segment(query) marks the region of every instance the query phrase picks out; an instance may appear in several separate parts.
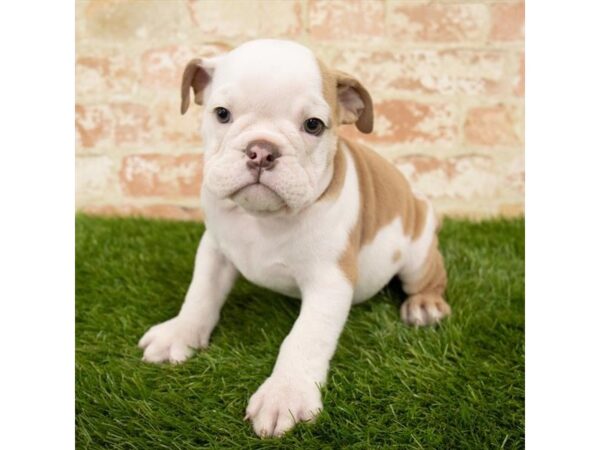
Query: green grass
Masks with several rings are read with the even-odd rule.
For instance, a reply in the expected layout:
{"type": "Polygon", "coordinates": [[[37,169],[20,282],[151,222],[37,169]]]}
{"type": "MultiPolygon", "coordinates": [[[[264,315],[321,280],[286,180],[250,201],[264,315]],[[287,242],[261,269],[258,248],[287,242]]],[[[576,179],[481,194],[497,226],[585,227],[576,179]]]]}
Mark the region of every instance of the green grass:
{"type": "Polygon", "coordinates": [[[427,448],[438,449],[524,448],[524,220],[476,222],[446,220],[440,238],[449,276],[447,297],[454,314],[438,328],[410,329],[399,320],[400,293],[393,285],[365,304],[353,308],[332,364],[328,383],[323,392],[324,411],[314,425],[303,424],[282,439],[259,440],[243,418],[247,400],[269,374],[282,341],[300,310],[298,301],[258,288],[243,280],[237,283],[222,312],[222,318],[212,337],[210,347],[179,366],[143,364],[136,343],[148,327],[177,314],[192,274],[194,254],[203,229],[199,224],[129,219],[105,219],[77,216],[76,233],[76,437],[78,448],[168,449],[201,448],[427,448]]]}

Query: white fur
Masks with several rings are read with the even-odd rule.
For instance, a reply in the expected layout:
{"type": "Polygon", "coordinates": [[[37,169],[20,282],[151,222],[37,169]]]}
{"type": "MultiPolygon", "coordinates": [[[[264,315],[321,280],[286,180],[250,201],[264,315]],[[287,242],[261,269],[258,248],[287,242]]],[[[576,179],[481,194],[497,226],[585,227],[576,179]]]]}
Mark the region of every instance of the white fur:
{"type": "Polygon", "coordinates": [[[410,241],[408,237],[404,235],[402,223],[399,217],[378,232],[374,240],[360,249],[358,271],[359,275],[354,294],[354,303],[359,303],[368,299],[374,295],[385,285],[390,281],[393,276],[397,275],[404,262],[402,256],[407,252],[410,241]],[[399,250],[401,256],[399,260],[394,261],[394,254],[399,250]]]}
{"type": "Polygon", "coordinates": [[[321,77],[317,61],[312,53],[301,45],[286,41],[260,40],[246,43],[219,60],[215,68],[213,81],[205,92],[205,105],[202,130],[205,144],[205,188],[223,200],[254,181],[254,176],[247,170],[244,149],[253,140],[267,140],[278,146],[281,156],[277,162],[277,170],[265,171],[260,179],[265,187],[255,188],[245,196],[234,197],[234,200],[243,201],[245,209],[252,212],[271,211],[277,206],[285,206],[297,210],[314,202],[322,190],[324,178],[335,137],[330,132],[318,138],[302,131],[302,123],[313,116],[330,125],[331,110],[321,94],[321,77]],[[216,121],[213,111],[218,107],[230,109],[233,121],[222,125],[216,121]],[[278,195],[284,201],[278,202],[269,191],[278,195]]]}
{"type": "Polygon", "coordinates": [[[282,345],[272,374],[249,400],[247,416],[260,436],[282,435],[300,420],[310,420],[322,407],[319,385],[325,384],[329,364],[352,303],[365,300],[379,290],[396,274],[422,262],[436,227],[431,212],[422,239],[413,243],[405,236],[399,219],[382,228],[371,243],[359,251],[359,279],[354,289],[338,264],[360,211],[358,175],[348,149],[343,149],[347,165],[345,181],[339,196],[333,200],[315,201],[327,187],[332,177],[332,161],[338,139],[329,129],[319,138],[302,131],[302,122],[310,117],[317,117],[331,125],[331,111],[322,96],[321,78],[317,63],[311,52],[297,44],[281,41],[262,40],[247,43],[226,55],[211,61],[214,78],[204,93],[205,108],[202,131],[205,145],[204,183],[201,200],[207,229],[199,246],[192,282],[178,317],[149,329],[140,342],[145,360],[181,362],[191,355],[190,349],[206,347],[226,296],[239,272],[250,281],[286,295],[303,299],[300,315],[282,345]],[[273,170],[264,172],[260,185],[241,189],[254,180],[246,165],[243,150],[250,141],[263,138],[277,145],[282,154],[273,170]],[[212,113],[216,106],[228,107],[234,120],[228,124],[219,124],[212,113]],[[403,257],[394,262],[392,254],[399,249],[403,257]]]}
{"type": "Polygon", "coordinates": [[[168,321],[153,327],[143,336],[139,343],[140,347],[144,349],[144,360],[151,362],[169,361],[173,363],[182,362],[192,354],[191,349],[207,348],[211,333],[218,321],[221,307],[237,276],[237,271],[230,261],[226,259],[218,249],[210,231],[208,229],[203,236],[196,255],[195,268],[192,281],[188,290],[184,303],[178,316],[168,321]]]}

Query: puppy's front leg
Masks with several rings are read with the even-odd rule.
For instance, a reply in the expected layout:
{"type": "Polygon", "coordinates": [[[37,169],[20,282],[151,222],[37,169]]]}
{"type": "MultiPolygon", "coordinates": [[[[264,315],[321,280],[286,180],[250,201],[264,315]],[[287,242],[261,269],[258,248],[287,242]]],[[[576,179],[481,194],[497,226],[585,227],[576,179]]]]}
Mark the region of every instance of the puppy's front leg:
{"type": "Polygon", "coordinates": [[[156,363],[164,361],[175,363],[183,362],[193,353],[193,349],[207,348],[210,336],[218,321],[221,308],[237,276],[237,271],[231,262],[222,254],[209,230],[206,230],[201,240],[196,256],[193,278],[180,311],[176,317],[150,328],[140,340],[139,345],[144,351],[143,360],[156,363]]]}
{"type": "Polygon", "coordinates": [[[337,269],[321,271],[319,276],[302,287],[302,304],[300,314],[291,331],[282,344],[279,355],[271,376],[265,381],[251,398],[248,405],[246,417],[252,421],[254,430],[260,437],[279,436],[293,427],[296,422],[312,420],[322,408],[321,396],[319,386],[325,383],[330,360],[335,352],[337,342],[347,318],[351,306],[353,291],[351,284],[337,269]]]}

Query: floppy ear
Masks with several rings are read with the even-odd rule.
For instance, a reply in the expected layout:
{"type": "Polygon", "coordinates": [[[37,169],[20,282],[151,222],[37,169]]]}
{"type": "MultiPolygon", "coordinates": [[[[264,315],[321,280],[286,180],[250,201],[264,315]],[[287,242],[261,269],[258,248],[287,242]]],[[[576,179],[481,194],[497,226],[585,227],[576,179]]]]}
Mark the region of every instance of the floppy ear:
{"type": "Polygon", "coordinates": [[[209,60],[197,59],[192,59],[187,65],[183,74],[181,88],[181,105],[180,110],[182,115],[186,112],[189,106],[190,100],[190,88],[192,88],[194,93],[194,102],[199,105],[202,105],[203,92],[210,81],[214,70],[214,64],[210,64],[209,60]]]}
{"type": "Polygon", "coordinates": [[[361,83],[353,77],[341,71],[335,71],[337,83],[337,94],[339,117],[340,123],[345,124],[350,124],[354,123],[359,130],[364,133],[370,133],[373,129],[373,106],[371,96],[361,83]]]}

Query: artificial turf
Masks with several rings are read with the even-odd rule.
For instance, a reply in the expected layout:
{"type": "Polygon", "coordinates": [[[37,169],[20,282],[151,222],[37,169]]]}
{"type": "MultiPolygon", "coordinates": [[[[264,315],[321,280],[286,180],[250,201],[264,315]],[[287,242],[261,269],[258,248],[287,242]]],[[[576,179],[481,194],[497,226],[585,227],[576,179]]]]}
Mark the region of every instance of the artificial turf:
{"type": "Polygon", "coordinates": [[[200,224],[136,219],[106,219],[78,216],[76,220],[76,440],[78,448],[168,449],[209,448],[419,448],[445,449],[524,448],[524,220],[474,222],[446,220],[440,238],[449,277],[447,297],[454,314],[436,328],[409,329],[399,318],[400,292],[392,285],[370,301],[353,308],[331,364],[328,383],[323,391],[324,410],[314,425],[302,424],[283,438],[260,440],[243,418],[247,400],[269,374],[282,341],[298,314],[299,302],[239,280],[222,311],[221,320],[213,334],[210,347],[179,366],[143,364],[137,341],[150,326],[177,314],[191,277],[195,251],[204,227],[200,224]]]}

